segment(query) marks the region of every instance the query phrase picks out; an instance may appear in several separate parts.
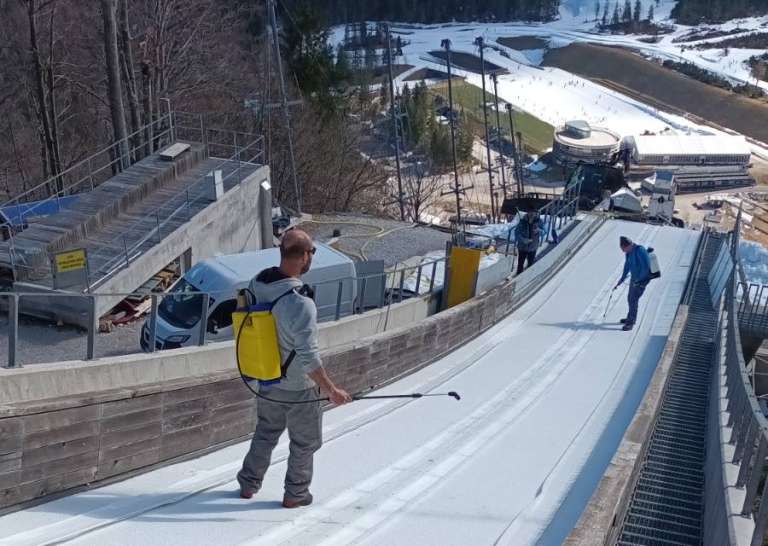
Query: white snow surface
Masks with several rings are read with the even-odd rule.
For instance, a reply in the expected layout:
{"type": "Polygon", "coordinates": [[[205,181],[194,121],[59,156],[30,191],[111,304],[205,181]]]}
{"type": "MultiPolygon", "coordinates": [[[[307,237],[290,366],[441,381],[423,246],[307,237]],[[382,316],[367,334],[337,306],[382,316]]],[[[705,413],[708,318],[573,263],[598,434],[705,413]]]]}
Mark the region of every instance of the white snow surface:
{"type": "Polygon", "coordinates": [[[354,544],[559,545],[576,522],[615,451],[641,399],[665,345],[693,257],[698,232],[616,221],[605,224],[564,268],[524,306],[479,337],[422,370],[381,390],[380,394],[458,391],[463,399],[435,398],[358,402],[329,411],[324,418],[325,444],[315,457],[314,505],[293,511],[279,508],[287,453],[286,438],[277,447],[262,490],[250,502],[238,498],[235,477],[249,444],[241,443],[191,461],[169,466],[122,482],[87,491],[0,518],[0,543],[7,546],[59,543],[100,546],[137,544],[200,545],[354,544]],[[665,275],[652,283],[641,302],[639,322],[633,332],[621,332],[618,321],[626,312],[626,289],[611,292],[624,264],[617,244],[620,234],[655,248],[665,275]]]}
{"type": "MultiPolygon", "coordinates": [[[[700,28],[674,24],[667,20],[676,0],[665,0],[657,7],[655,20],[674,26],[674,32],[663,35],[659,43],[642,42],[643,35],[619,35],[600,33],[595,29],[594,12],[595,3],[591,0],[564,0],[559,19],[549,23],[463,23],[432,25],[392,25],[393,33],[410,42],[403,49],[404,56],[396,60],[415,67],[396,77],[396,85],[402,89],[408,77],[421,68],[430,68],[445,72],[445,64],[428,53],[440,49],[442,39],[451,39],[453,51],[478,54],[474,39],[481,35],[492,48],[485,49],[487,60],[508,70],[509,74],[498,76],[499,95],[501,99],[555,126],[573,119],[583,119],[594,125],[608,128],[623,136],[637,135],[647,131],[654,133],[670,130],[683,134],[723,135],[718,129],[697,124],[688,119],[659,110],[620,93],[559,69],[538,66],[543,58],[543,50],[517,51],[497,44],[497,38],[517,36],[537,36],[547,40],[550,48],[563,47],[575,42],[587,42],[628,47],[647,57],[663,60],[687,61],[728,78],[735,83],[756,83],[745,60],[764,51],[733,48],[725,56],[722,48],[697,50],[690,47],[705,40],[676,44],[673,40],[700,28]]],[[[730,21],[721,25],[708,25],[705,29],[743,29],[743,35],[764,30],[768,22],[768,16],[730,21]]],[[[454,73],[477,86],[481,86],[481,76],[454,66],[454,73]]],[[[753,152],[768,160],[768,143],[752,143],[753,152]]],[[[343,41],[344,29],[342,25],[334,29],[331,39],[334,44],[343,41]]],[[[762,81],[758,84],[768,90],[768,82],[762,81]]]]}

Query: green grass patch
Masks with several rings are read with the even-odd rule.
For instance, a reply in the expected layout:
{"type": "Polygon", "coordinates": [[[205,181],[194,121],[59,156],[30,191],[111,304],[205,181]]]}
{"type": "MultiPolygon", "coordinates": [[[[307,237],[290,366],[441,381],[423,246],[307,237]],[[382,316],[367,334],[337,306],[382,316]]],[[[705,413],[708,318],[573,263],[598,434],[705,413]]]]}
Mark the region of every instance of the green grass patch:
{"type": "MultiPolygon", "coordinates": [[[[527,113],[513,110],[513,119],[516,131],[522,132],[524,145],[529,152],[540,154],[552,147],[554,128],[547,123],[527,113]]],[[[473,131],[479,136],[484,138],[482,89],[462,80],[454,80],[452,84],[453,99],[456,105],[462,110],[468,113],[473,131]]],[[[448,89],[447,82],[442,82],[428,88],[431,93],[441,96],[447,101],[448,97],[448,89]]],[[[509,135],[509,118],[500,99],[502,132],[509,135]]],[[[496,127],[496,115],[494,109],[488,108],[489,126],[496,127]]],[[[486,91],[486,102],[493,102],[494,98],[493,94],[486,91]]]]}

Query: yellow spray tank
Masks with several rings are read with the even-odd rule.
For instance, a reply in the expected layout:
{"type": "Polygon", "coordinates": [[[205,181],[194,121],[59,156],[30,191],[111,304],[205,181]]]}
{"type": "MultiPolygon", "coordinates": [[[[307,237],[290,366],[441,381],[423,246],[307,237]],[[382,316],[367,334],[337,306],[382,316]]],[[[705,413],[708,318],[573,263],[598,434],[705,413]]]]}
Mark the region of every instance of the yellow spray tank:
{"type": "Polygon", "coordinates": [[[237,297],[238,307],[232,315],[235,336],[235,345],[236,359],[241,376],[247,381],[256,380],[261,386],[278,384],[284,376],[295,355],[295,351],[291,352],[283,365],[279,346],[275,319],[272,313],[272,309],[279,300],[295,290],[290,290],[271,302],[249,305],[242,290],[237,297]]]}

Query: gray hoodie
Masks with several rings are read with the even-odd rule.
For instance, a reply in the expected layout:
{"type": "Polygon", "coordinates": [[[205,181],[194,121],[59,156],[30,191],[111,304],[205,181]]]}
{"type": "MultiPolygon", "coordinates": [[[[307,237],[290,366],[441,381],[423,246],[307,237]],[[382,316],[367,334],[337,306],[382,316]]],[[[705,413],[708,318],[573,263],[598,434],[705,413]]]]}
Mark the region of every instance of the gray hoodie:
{"type": "Polygon", "coordinates": [[[322,367],[318,346],[317,311],[315,303],[311,298],[297,293],[304,285],[299,279],[287,276],[275,266],[262,271],[251,281],[249,288],[255,297],[257,303],[268,303],[280,298],[273,308],[272,313],[276,321],[279,346],[283,364],[294,349],[296,353],[289,367],[286,376],[275,387],[283,390],[298,391],[316,387],[315,383],[307,374],[322,367]],[[293,293],[280,297],[293,289],[293,293]]]}

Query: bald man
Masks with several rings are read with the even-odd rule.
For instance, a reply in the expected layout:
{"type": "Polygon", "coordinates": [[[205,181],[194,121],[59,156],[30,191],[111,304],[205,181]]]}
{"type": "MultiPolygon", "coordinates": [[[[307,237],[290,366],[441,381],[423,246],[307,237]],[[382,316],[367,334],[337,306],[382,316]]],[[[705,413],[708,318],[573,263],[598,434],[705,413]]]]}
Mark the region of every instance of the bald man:
{"type": "Polygon", "coordinates": [[[322,445],[322,412],[318,400],[320,387],[334,404],[339,405],[352,401],[351,396],[332,382],[323,368],[318,349],[317,312],[311,288],[301,283],[300,276],[310,270],[315,248],[309,234],[295,228],[284,235],[280,245],[281,265],[263,270],[250,282],[250,289],[258,303],[273,303],[272,312],[275,318],[279,345],[284,365],[288,365],[287,372],[277,385],[260,386],[260,393],[271,399],[288,403],[277,403],[259,398],[257,405],[258,422],[249,451],[237,476],[241,498],[249,499],[258,491],[271,460],[271,454],[283,432],[287,427],[290,440],[288,466],[285,478],[283,506],[287,509],[310,505],[313,499],[309,489],[313,473],[313,455],[322,445]]]}

